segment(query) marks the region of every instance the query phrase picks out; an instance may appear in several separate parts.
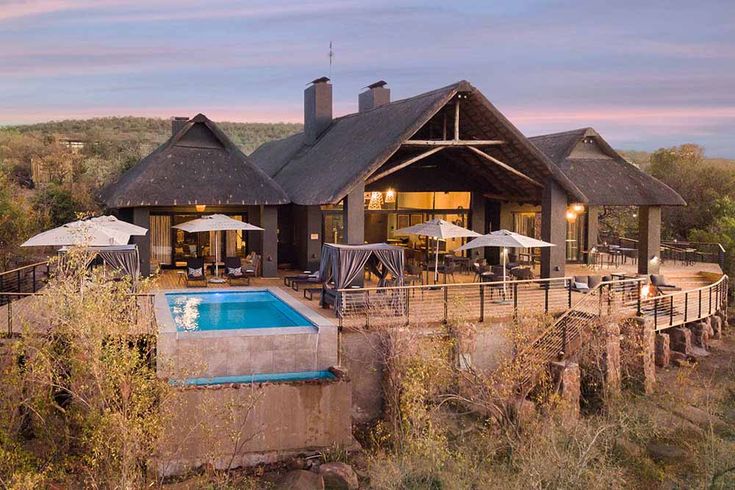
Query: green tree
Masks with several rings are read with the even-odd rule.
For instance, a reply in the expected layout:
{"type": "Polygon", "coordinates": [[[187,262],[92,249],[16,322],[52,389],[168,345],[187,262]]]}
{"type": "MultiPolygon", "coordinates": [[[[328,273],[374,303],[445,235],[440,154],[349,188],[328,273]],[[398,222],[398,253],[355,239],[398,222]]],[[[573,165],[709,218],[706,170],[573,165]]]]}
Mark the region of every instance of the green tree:
{"type": "Polygon", "coordinates": [[[58,183],[52,183],[42,189],[35,197],[33,204],[34,209],[45,227],[55,227],[76,219],[77,214],[82,211],[80,203],[76,200],[72,191],[58,183]]]}
{"type": "Polygon", "coordinates": [[[4,172],[0,171],[0,268],[7,270],[13,261],[19,254],[18,246],[27,234],[30,227],[29,210],[17,186],[10,181],[4,172]]]}
{"type": "Polygon", "coordinates": [[[677,191],[689,204],[685,207],[666,207],[663,211],[664,234],[671,238],[690,239],[689,232],[694,229],[709,229],[717,218],[714,204],[719,199],[726,196],[735,196],[735,172],[733,168],[714,164],[705,159],[703,149],[697,145],[686,144],[676,147],[660,149],[651,155],[649,171],[652,175],[677,191]]]}

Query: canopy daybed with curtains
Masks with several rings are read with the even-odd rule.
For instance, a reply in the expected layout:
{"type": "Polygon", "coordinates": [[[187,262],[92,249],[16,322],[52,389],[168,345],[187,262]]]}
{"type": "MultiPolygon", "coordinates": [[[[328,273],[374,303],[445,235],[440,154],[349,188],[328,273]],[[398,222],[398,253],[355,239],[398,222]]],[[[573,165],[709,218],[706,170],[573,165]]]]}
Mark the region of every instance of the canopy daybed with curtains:
{"type": "Polygon", "coordinates": [[[402,286],[404,275],[404,249],[383,243],[359,245],[324,244],[322,248],[319,275],[322,286],[321,305],[333,304],[336,312],[339,316],[341,301],[339,290],[349,288],[356,280],[361,278],[366,265],[378,278],[378,287],[384,287],[387,283],[388,273],[392,276],[396,286],[402,286]]]}
{"type": "MultiPolygon", "coordinates": [[[[89,258],[90,263],[96,257],[100,257],[105,264],[109,265],[112,269],[117,270],[131,277],[133,290],[137,290],[137,283],[140,276],[140,264],[139,251],[137,245],[111,245],[107,246],[95,246],[85,247],[92,253],[89,258]]],[[[68,247],[63,247],[59,250],[60,260],[63,260],[64,254],[68,251],[68,247]]]]}

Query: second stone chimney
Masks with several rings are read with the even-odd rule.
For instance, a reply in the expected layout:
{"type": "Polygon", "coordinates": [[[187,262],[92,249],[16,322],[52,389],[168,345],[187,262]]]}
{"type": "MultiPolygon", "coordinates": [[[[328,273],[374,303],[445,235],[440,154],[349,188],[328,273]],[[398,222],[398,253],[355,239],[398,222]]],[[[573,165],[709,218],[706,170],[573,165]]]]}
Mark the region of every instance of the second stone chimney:
{"type": "Polygon", "coordinates": [[[386,104],[390,103],[390,89],[385,86],[387,82],[381,80],[367,86],[367,90],[359,94],[358,102],[359,112],[364,112],[386,104]]]}
{"type": "Polygon", "coordinates": [[[189,120],[189,118],[187,117],[175,116],[171,118],[172,126],[172,136],[176,135],[181,129],[189,120]]]}
{"type": "Polygon", "coordinates": [[[311,82],[304,92],[304,135],[306,144],[314,144],[322,133],[328,128],[332,121],[332,86],[328,77],[322,77],[311,82]]]}

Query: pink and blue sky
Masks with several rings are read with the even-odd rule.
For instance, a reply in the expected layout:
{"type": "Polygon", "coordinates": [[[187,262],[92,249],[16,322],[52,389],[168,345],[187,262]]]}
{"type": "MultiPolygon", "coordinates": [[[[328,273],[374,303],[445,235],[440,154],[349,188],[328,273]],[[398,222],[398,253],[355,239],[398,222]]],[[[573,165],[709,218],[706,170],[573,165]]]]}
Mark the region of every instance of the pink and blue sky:
{"type": "Polygon", "coordinates": [[[243,0],[0,0],[0,125],[108,115],[173,116],[202,112],[216,120],[249,121],[302,121],[302,91],[307,81],[329,73],[328,46],[332,40],[335,54],[332,70],[336,115],[355,111],[360,88],[378,79],[388,80],[394,99],[406,97],[465,78],[481,89],[527,136],[592,125],[617,148],[649,150],[690,141],[703,145],[710,156],[735,156],[735,0],[558,0],[456,1],[429,2],[402,0],[247,1],[243,0]]]}

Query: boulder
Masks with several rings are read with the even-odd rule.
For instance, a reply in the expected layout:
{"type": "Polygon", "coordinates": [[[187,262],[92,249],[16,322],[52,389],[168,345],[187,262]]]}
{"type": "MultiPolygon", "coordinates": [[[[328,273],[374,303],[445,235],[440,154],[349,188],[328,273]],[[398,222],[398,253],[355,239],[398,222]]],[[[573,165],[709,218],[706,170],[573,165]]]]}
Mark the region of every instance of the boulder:
{"type": "Polygon", "coordinates": [[[319,474],[304,470],[294,470],[289,472],[278,482],[277,489],[282,490],[325,490],[325,485],[323,477],[319,474]]]}
{"type": "Polygon", "coordinates": [[[579,417],[580,411],[581,385],[581,375],[579,365],[576,363],[568,361],[550,362],[550,372],[552,381],[559,396],[560,408],[562,414],[565,419],[575,419],[579,417]]]}
{"type": "Polygon", "coordinates": [[[679,447],[662,443],[651,443],[647,445],[646,449],[650,457],[655,461],[660,463],[671,464],[683,461],[683,460],[687,459],[687,452],[679,447]]]}
{"type": "Polygon", "coordinates": [[[357,490],[359,486],[357,475],[351,466],[347,464],[339,462],[323,463],[319,468],[319,475],[323,478],[324,484],[324,488],[335,490],[357,490]]]}

